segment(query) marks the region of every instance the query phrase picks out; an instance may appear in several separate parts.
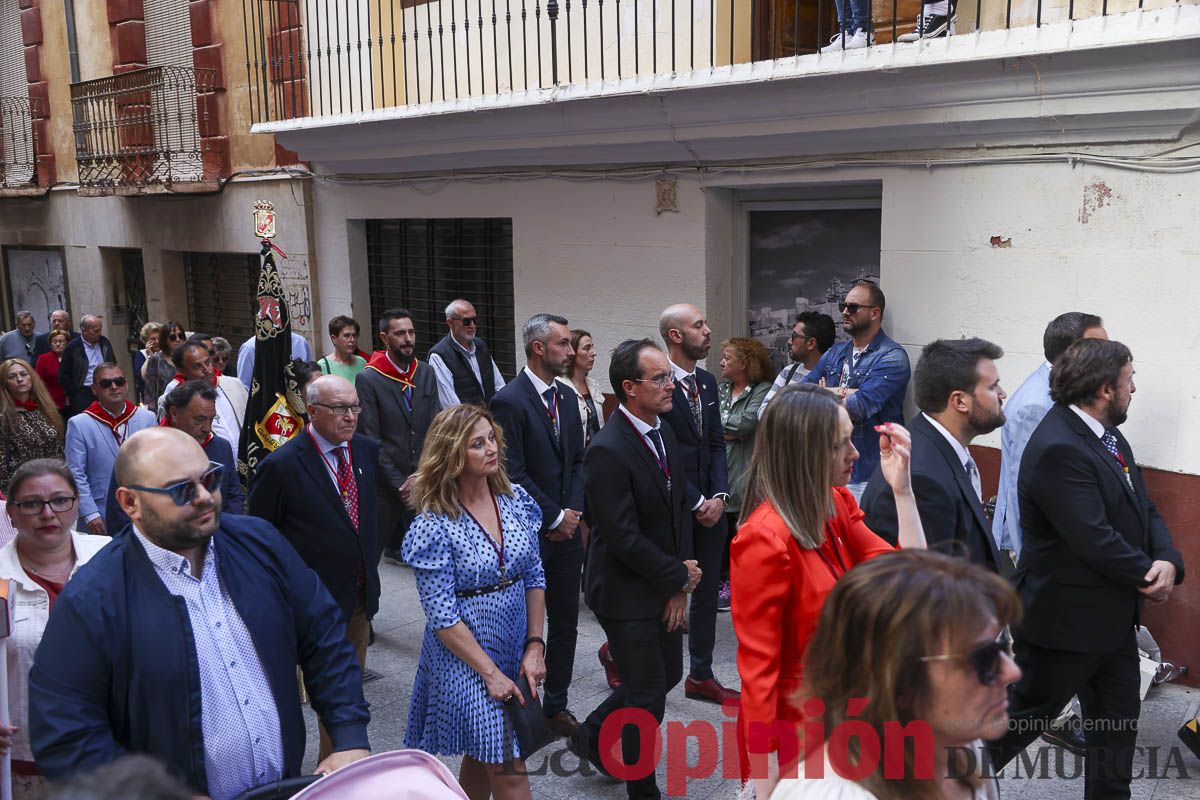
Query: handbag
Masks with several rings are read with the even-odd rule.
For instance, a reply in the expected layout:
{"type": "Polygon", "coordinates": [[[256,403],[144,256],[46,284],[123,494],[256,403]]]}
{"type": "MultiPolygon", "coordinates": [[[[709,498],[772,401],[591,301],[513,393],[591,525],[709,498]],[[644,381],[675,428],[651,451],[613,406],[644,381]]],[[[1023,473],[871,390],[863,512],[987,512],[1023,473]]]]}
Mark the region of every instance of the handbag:
{"type": "Polygon", "coordinates": [[[503,702],[508,723],[505,731],[506,739],[510,731],[516,736],[520,758],[527,759],[538,751],[557,738],[547,725],[540,700],[533,697],[527,678],[520,674],[515,681],[518,690],[525,699],[523,706],[515,695],[503,702]]]}

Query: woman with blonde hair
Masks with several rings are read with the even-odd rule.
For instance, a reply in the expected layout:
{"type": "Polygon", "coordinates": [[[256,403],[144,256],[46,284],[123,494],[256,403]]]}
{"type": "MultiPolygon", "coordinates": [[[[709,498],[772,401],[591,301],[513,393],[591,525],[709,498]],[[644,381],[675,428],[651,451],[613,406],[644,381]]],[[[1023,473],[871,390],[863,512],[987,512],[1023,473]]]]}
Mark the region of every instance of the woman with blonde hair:
{"type": "MultiPolygon", "coordinates": [[[[750,464],[740,526],[731,547],[732,617],[739,644],[737,658],[742,687],[738,737],[743,779],[753,778],[758,798],[765,800],[780,771],[795,764],[797,752],[787,744],[803,717],[798,699],[803,678],[802,660],[826,597],[841,577],[856,565],[895,549],[863,524],[863,513],[847,487],[858,453],[851,440],[854,427],[845,408],[831,392],[811,384],[792,384],[779,391],[761,418],[750,464]]],[[[896,497],[900,547],[922,549],[927,546],[911,485],[909,462],[911,440],[905,428],[891,423],[876,427],[880,437],[881,468],[896,497]]]]}
{"type": "Polygon", "coordinates": [[[982,748],[982,741],[999,737],[1008,726],[1008,687],[1022,675],[1012,656],[1007,630],[1019,617],[1020,603],[1008,581],[962,558],[932,552],[912,551],[887,554],[852,570],[838,583],[825,602],[805,660],[805,698],[810,717],[803,730],[820,732],[804,745],[809,755],[775,790],[772,800],[991,800],[998,797],[996,781],[982,748]],[[901,760],[884,766],[887,752],[903,753],[901,760]],[[852,718],[855,736],[846,736],[852,718]]]}
{"type": "Polygon", "coordinates": [[[62,418],[43,382],[24,359],[14,358],[0,362],[0,425],[0,486],[5,486],[20,465],[35,458],[64,458],[64,427],[62,418]]]}
{"type": "Polygon", "coordinates": [[[503,466],[503,434],[488,410],[466,403],[442,410],[431,423],[411,491],[418,515],[403,540],[403,559],[413,568],[427,621],[405,734],[405,746],[443,755],[464,755],[458,780],[471,800],[529,798],[531,793],[521,751],[505,711],[505,702],[524,704],[537,697],[537,688],[545,677],[543,626],[545,580],[539,552],[540,509],[524,489],[510,483],[503,466]],[[525,697],[515,682],[521,677],[527,678],[530,697],[525,697]]]}

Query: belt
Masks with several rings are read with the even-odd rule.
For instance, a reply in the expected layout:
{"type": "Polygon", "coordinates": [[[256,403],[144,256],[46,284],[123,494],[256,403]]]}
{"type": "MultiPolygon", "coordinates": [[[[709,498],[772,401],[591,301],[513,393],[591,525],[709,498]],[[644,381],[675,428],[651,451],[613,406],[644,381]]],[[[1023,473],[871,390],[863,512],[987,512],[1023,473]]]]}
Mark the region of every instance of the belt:
{"type": "Polygon", "coordinates": [[[514,584],[516,580],[505,578],[498,583],[493,585],[481,587],[474,589],[454,592],[458,598],[466,598],[479,596],[503,590],[514,584]]]}

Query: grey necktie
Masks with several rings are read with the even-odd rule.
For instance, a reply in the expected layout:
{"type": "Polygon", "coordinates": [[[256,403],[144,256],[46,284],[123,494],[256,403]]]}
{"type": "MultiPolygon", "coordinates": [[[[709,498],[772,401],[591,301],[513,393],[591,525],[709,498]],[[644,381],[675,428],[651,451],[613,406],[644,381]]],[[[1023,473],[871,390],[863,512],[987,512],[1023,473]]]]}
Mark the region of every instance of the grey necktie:
{"type": "Polygon", "coordinates": [[[964,466],[978,500],[982,503],[982,491],[980,474],[975,463],[969,455],[964,466]]]}

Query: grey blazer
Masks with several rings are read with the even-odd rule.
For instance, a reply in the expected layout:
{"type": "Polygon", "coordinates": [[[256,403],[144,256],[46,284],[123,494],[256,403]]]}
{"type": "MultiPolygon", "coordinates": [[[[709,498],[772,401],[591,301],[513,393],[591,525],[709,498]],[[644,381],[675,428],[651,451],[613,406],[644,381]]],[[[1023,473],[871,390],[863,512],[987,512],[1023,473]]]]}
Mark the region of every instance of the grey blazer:
{"type": "Polygon", "coordinates": [[[356,376],[355,384],[363,410],[359,419],[358,432],[380,441],[379,462],[377,474],[380,485],[394,491],[416,470],[427,431],[434,417],[441,410],[435,374],[426,362],[420,362],[415,372],[411,412],[407,409],[400,383],[368,366],[356,376]]]}

